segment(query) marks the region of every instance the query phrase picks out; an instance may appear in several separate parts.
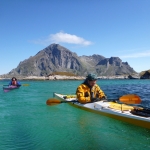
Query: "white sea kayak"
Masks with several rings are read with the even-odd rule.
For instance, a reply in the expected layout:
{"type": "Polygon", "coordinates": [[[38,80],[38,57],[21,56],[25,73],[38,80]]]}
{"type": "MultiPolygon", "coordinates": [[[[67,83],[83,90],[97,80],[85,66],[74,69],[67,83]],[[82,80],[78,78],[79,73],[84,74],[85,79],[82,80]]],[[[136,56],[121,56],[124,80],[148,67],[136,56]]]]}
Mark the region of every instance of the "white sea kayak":
{"type": "Polygon", "coordinates": [[[69,95],[71,96],[55,93],[54,92],[54,97],[62,101],[63,102],[67,102],[71,105],[88,111],[103,115],[122,121],[126,122],[139,126],[150,129],[150,114],[149,110],[147,111],[135,111],[133,106],[125,105],[126,104],[121,104],[114,102],[109,102],[105,100],[100,101],[91,103],[82,104],[78,102],[73,102],[71,101],[77,100],[75,95],[69,95]],[[146,115],[141,115],[141,114],[145,114],[146,115]]]}

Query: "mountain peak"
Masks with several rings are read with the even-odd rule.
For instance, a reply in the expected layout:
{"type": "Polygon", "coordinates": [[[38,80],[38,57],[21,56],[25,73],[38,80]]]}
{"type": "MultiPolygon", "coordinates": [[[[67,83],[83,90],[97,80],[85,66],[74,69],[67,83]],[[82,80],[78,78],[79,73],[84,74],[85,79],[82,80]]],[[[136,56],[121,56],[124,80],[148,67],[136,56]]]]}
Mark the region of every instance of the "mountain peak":
{"type": "Polygon", "coordinates": [[[135,71],[126,63],[122,62],[122,60],[118,57],[104,58],[106,57],[96,54],[91,55],[93,56],[79,56],[75,53],[72,52],[68,49],[58,44],[53,43],[47,47],[40,51],[34,56],[21,62],[17,67],[7,74],[13,75],[18,74],[16,75],[29,76],[46,76],[52,73],[57,71],[60,72],[71,72],[77,75],[81,75],[83,76],[88,74],[89,73],[95,73],[98,75],[109,75],[124,74],[128,74],[135,73],[135,71]]]}

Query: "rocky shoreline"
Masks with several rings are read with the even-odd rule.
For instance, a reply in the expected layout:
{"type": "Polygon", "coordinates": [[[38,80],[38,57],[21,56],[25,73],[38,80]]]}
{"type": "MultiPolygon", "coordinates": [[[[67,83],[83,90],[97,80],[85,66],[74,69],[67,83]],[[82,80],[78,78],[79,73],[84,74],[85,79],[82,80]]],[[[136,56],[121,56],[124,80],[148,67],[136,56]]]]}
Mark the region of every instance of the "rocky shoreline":
{"type": "MultiPolygon", "coordinates": [[[[58,75],[55,75],[51,76],[47,76],[49,77],[41,76],[30,76],[24,77],[14,76],[19,80],[84,80],[85,78],[86,77],[78,76],[66,76],[58,75]]],[[[9,80],[13,77],[0,77],[0,80],[9,80]]]]}
{"type": "MultiPolygon", "coordinates": [[[[17,76],[15,77],[19,80],[85,80],[86,77],[80,76],[73,76],[57,75],[52,75],[47,77],[43,76],[31,76],[23,77],[17,76]]],[[[119,75],[117,76],[99,76],[98,79],[140,79],[140,77],[138,76],[133,76],[135,77],[131,76],[133,77],[126,75],[119,75]]],[[[3,76],[1,78],[0,76],[0,80],[9,80],[13,77],[3,76]]]]}

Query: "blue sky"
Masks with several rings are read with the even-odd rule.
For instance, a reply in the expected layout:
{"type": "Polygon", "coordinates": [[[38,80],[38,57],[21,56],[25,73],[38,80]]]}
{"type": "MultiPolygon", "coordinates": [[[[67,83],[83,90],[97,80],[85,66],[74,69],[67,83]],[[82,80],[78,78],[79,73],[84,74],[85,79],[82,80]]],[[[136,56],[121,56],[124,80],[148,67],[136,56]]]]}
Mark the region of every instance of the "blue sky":
{"type": "Polygon", "coordinates": [[[107,58],[114,57],[120,57],[123,62],[128,62],[133,69],[138,72],[150,69],[150,8],[150,0],[0,0],[0,65],[0,75],[5,74],[17,67],[20,62],[36,54],[41,50],[53,43],[59,44],[78,54],[79,56],[84,55],[91,56],[89,55],[98,54],[107,58]]]}

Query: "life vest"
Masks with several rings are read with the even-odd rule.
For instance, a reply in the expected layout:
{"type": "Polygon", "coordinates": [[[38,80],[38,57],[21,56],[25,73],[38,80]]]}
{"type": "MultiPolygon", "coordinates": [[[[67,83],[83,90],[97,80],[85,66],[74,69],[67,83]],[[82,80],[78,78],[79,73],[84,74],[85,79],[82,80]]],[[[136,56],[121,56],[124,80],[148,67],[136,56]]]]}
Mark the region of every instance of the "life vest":
{"type": "Polygon", "coordinates": [[[97,84],[95,85],[94,86],[94,87],[90,89],[87,85],[83,84],[82,84],[79,86],[78,87],[76,91],[77,98],[80,103],[84,103],[91,102],[91,98],[99,98],[100,99],[104,96],[106,95],[104,93],[97,84]]]}
{"type": "Polygon", "coordinates": [[[12,85],[16,86],[17,85],[17,81],[12,81],[12,85]]]}

